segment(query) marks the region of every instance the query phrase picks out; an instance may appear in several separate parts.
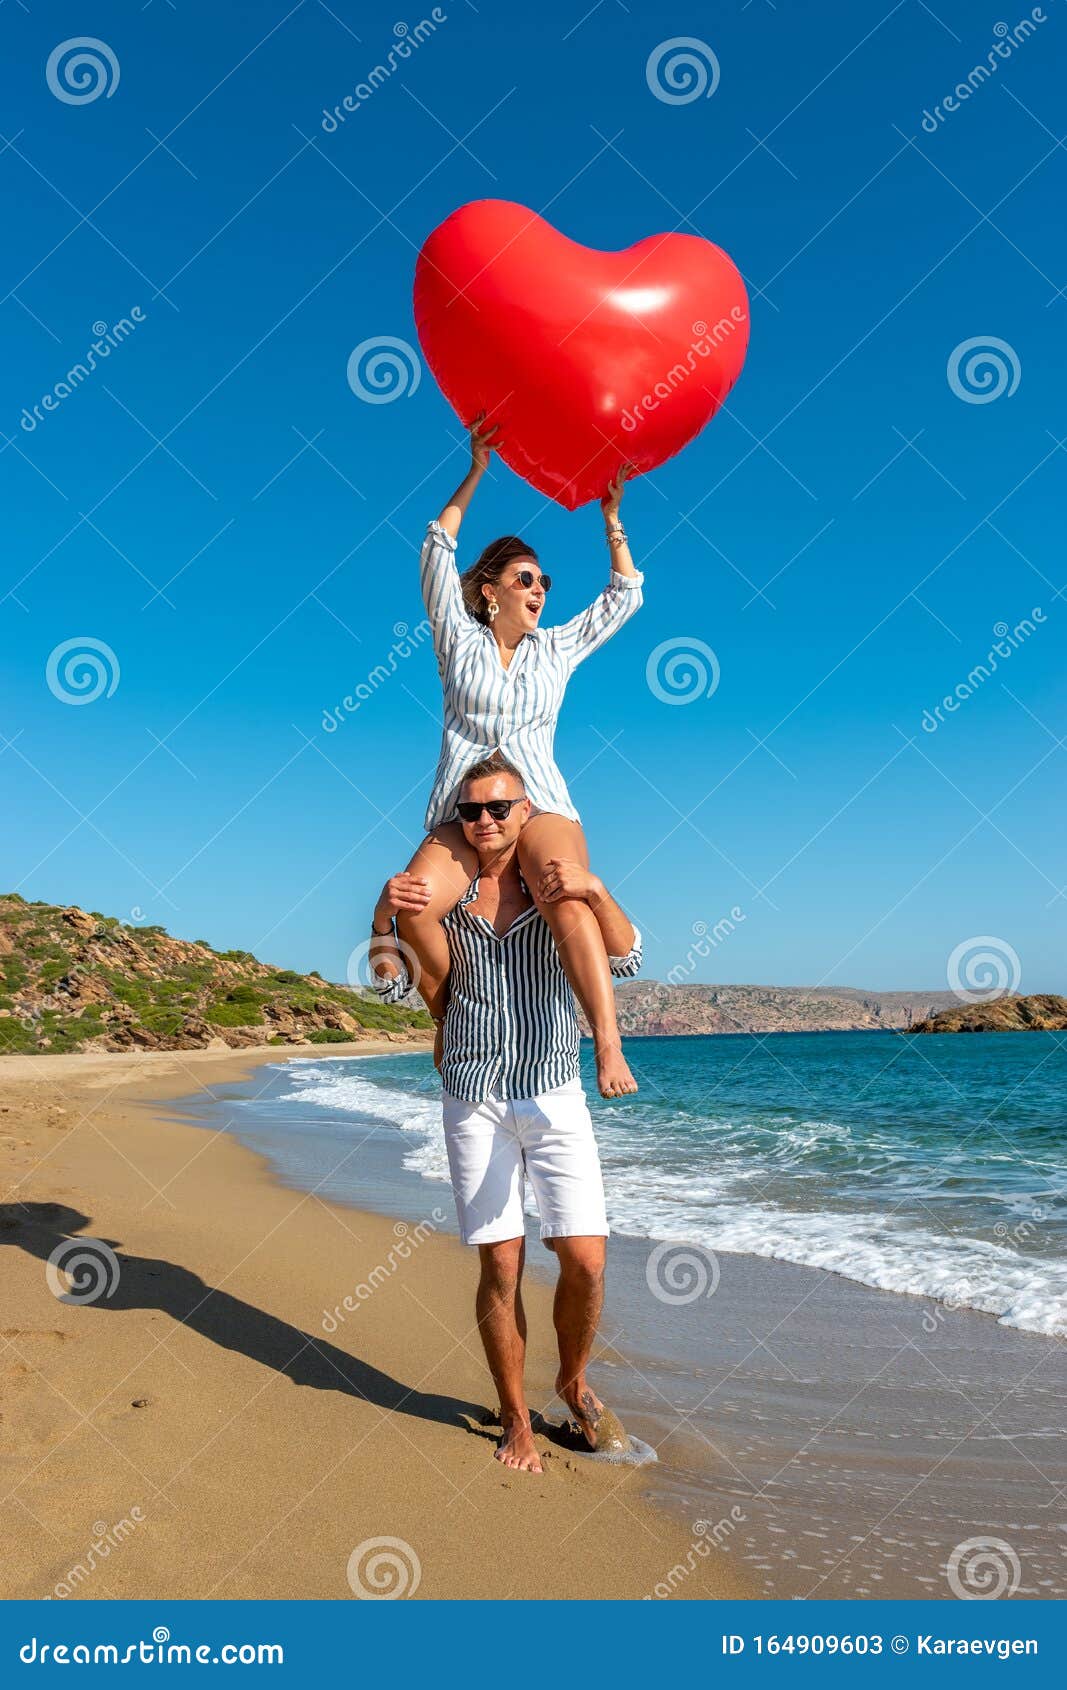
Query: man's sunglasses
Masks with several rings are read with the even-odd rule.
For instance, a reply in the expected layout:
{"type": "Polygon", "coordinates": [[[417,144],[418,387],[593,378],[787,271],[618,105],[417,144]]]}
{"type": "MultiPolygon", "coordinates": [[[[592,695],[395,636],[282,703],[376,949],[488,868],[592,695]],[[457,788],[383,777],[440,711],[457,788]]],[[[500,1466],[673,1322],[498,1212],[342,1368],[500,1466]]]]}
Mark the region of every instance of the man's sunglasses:
{"type": "Polygon", "coordinates": [[[517,572],[510,585],[530,589],[537,582],[546,594],[550,590],[552,583],[551,575],[544,574],[535,574],[526,568],[517,572]]]}
{"type": "Polygon", "coordinates": [[[478,821],[485,810],[494,821],[500,822],[507,819],[514,805],[524,802],[523,796],[506,800],[502,799],[479,803],[471,801],[459,802],[456,807],[461,821],[472,823],[478,821]]]}

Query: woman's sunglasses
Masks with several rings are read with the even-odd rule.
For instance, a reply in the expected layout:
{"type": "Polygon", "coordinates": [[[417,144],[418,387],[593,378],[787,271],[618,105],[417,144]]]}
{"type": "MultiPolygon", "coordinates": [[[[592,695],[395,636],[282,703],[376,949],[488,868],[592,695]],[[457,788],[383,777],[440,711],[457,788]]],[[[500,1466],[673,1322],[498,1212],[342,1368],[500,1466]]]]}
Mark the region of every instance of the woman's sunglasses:
{"type": "Polygon", "coordinates": [[[546,594],[550,590],[552,583],[551,575],[544,574],[536,574],[526,568],[517,572],[510,585],[519,586],[525,589],[531,588],[536,582],[546,594]]]}
{"type": "Polygon", "coordinates": [[[460,819],[468,824],[478,821],[485,810],[494,821],[500,822],[507,819],[513,806],[524,801],[523,796],[506,800],[501,799],[480,803],[469,801],[459,802],[456,807],[460,819]]]}

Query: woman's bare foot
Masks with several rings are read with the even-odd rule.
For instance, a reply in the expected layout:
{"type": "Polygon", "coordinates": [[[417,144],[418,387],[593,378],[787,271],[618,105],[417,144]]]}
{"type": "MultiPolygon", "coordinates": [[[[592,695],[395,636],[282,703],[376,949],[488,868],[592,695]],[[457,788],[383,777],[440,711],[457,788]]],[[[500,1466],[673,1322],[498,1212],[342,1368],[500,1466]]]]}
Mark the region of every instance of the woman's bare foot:
{"type": "Polygon", "coordinates": [[[622,1053],[619,1043],[597,1044],[595,1055],[597,1071],[598,1087],[601,1095],[606,1098],[633,1094],[638,1091],[638,1085],[622,1053]]]}
{"type": "Polygon", "coordinates": [[[582,1377],[565,1386],[561,1372],[556,1379],[556,1391],[570,1411],[579,1429],[591,1449],[596,1450],[598,1441],[598,1426],[604,1411],[604,1405],[582,1377]]]}
{"type": "Polygon", "coordinates": [[[544,1473],[540,1457],[536,1449],[529,1416],[516,1416],[502,1420],[504,1431],[501,1442],[495,1453],[495,1459],[511,1469],[539,1474],[544,1473]]]}

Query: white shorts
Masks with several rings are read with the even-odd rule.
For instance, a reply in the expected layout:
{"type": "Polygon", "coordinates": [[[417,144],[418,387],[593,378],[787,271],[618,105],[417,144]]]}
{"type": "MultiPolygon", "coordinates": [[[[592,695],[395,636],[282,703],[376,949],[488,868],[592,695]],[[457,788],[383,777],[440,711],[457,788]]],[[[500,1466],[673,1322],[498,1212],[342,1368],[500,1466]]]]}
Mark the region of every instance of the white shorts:
{"type": "Polygon", "coordinates": [[[608,1235],[602,1175],[592,1124],[581,1080],[576,1079],[531,1099],[468,1101],[443,1094],[444,1131],[462,1241],[478,1246],[523,1236],[525,1185],[528,1175],[539,1211],[541,1238],[608,1235]]]}

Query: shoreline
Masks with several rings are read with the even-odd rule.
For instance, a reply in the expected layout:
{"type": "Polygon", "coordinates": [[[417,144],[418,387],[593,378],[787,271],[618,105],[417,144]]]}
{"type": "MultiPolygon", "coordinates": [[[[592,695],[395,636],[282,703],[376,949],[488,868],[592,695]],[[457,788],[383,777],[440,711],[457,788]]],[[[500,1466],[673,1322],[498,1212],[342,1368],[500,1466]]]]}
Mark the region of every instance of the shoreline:
{"type": "MultiPolygon", "coordinates": [[[[634,1435],[658,1449],[660,1464],[646,1469],[647,1493],[691,1531],[699,1520],[767,1596],[949,1598],[946,1568],[957,1545],[993,1531],[1020,1550],[1019,1595],[1042,1596],[1067,1588],[1045,1474],[1067,1478],[1062,1402],[1067,1396],[1067,1348],[1061,1339],[1000,1324],[996,1316],[901,1290],[878,1289],[838,1271],[758,1254],[663,1242],[680,1231],[650,1236],[615,1230],[609,1257],[607,1299],[592,1377],[634,1435]],[[657,1265],[664,1253],[677,1264],[677,1280],[657,1265]]],[[[254,1089],[235,1087],[206,1109],[182,1105],[208,1131],[222,1124],[270,1162],[276,1178],[293,1190],[322,1189],[343,1204],[395,1218],[427,1214],[436,1200],[453,1228],[451,1198],[438,1155],[418,1149],[435,1106],[427,1062],[395,1053],[382,1074],[378,1062],[339,1063],[336,1078],[313,1056],[304,1080],[280,1068],[254,1089]]],[[[534,1227],[528,1231],[528,1274],[545,1284],[551,1275],[534,1227]]]]}
{"type": "MultiPolygon", "coordinates": [[[[425,1598],[695,1598],[751,1596],[756,1590],[728,1555],[648,1499],[644,1470],[591,1464],[544,1435],[545,1476],[509,1474],[492,1460],[491,1390],[473,1322],[471,1256],[453,1237],[426,1234],[408,1242],[387,1217],[282,1186],[266,1160],[223,1130],[208,1134],[166,1108],[171,1101],[250,1079],[262,1065],[428,1049],[426,1043],[364,1040],[348,1045],[245,1048],[239,1051],[3,1057],[0,1147],[4,1169],[0,1240],[8,1246],[5,1324],[0,1335],[0,1398],[7,1436],[0,1471],[7,1541],[3,1597],[350,1598],[370,1575],[363,1564],[375,1539],[397,1539],[389,1575],[425,1598]],[[67,1238],[102,1238],[118,1263],[117,1283],[92,1302],[60,1301],[48,1287],[44,1265],[67,1238]],[[322,1321],[360,1283],[375,1289],[328,1337],[322,1321]]],[[[530,1403],[549,1402],[555,1365],[548,1286],[537,1276],[528,1284],[530,1403]]]]}

